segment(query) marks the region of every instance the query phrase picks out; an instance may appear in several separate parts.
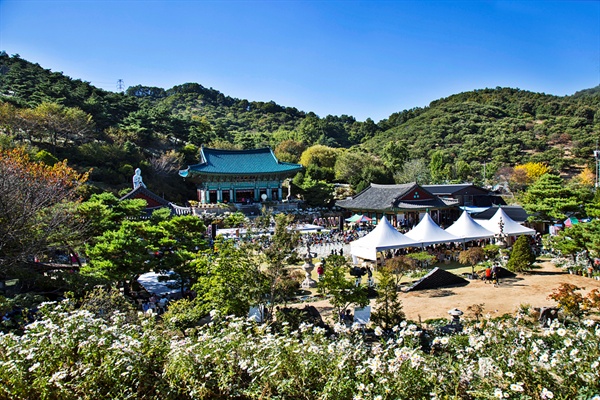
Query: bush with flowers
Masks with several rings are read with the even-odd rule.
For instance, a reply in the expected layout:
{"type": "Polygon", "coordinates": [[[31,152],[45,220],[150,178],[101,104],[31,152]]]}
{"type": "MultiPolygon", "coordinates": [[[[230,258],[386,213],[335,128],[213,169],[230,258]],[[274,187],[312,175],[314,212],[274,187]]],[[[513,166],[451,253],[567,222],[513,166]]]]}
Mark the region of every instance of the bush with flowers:
{"type": "Polygon", "coordinates": [[[553,399],[600,398],[600,326],[590,318],[564,325],[556,319],[548,328],[542,328],[524,312],[508,318],[467,322],[462,333],[446,336],[405,321],[387,332],[375,326],[373,338],[365,337],[361,326],[334,325],[332,333],[306,323],[295,329],[285,325],[277,331],[249,320],[213,314],[211,323],[187,331],[185,337],[167,328],[153,316],[140,315],[134,322],[119,311],[101,319],[87,310],[73,310],[68,302],[42,304],[38,320],[26,326],[21,334],[0,334],[0,398],[21,399],[104,399],[111,398],[127,399],[292,398],[297,399],[488,399],[497,398],[520,399],[553,399]]]}

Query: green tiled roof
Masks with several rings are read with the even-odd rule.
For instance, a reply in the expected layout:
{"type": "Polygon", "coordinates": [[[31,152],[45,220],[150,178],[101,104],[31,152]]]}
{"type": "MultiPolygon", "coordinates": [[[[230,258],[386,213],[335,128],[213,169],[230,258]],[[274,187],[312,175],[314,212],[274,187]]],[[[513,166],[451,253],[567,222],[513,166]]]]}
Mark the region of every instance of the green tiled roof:
{"type": "Polygon", "coordinates": [[[180,176],[187,177],[194,175],[201,174],[219,175],[223,174],[232,175],[248,175],[282,173],[288,173],[292,174],[302,169],[301,165],[297,164],[281,162],[277,159],[270,148],[255,149],[247,150],[229,150],[211,149],[202,147],[201,152],[201,163],[189,166],[186,170],[179,171],[180,176]]]}

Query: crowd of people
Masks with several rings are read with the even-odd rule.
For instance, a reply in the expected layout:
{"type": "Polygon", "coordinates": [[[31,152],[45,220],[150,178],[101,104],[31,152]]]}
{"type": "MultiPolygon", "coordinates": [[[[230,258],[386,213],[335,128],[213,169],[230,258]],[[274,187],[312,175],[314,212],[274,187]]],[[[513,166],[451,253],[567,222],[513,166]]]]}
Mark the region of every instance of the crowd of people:
{"type": "Polygon", "coordinates": [[[355,226],[344,230],[334,229],[327,231],[304,233],[301,238],[301,242],[299,248],[299,253],[304,254],[308,253],[315,254],[316,257],[325,257],[332,254],[343,255],[350,255],[350,243],[369,233],[375,227],[371,226],[355,226]]]}

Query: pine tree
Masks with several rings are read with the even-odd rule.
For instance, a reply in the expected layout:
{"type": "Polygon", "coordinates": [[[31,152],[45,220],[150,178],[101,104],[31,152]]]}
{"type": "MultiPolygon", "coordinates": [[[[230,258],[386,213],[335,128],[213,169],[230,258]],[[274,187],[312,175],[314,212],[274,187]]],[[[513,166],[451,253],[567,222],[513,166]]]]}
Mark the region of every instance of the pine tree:
{"type": "Polygon", "coordinates": [[[524,235],[519,237],[513,246],[507,265],[507,269],[513,272],[521,272],[529,270],[532,266],[536,259],[535,255],[532,250],[527,236],[524,235]]]}
{"type": "Polygon", "coordinates": [[[405,314],[402,310],[403,306],[401,301],[398,297],[397,287],[393,272],[389,267],[382,267],[379,271],[378,294],[376,301],[376,310],[372,312],[371,321],[385,329],[389,329],[405,320],[405,314]]]}

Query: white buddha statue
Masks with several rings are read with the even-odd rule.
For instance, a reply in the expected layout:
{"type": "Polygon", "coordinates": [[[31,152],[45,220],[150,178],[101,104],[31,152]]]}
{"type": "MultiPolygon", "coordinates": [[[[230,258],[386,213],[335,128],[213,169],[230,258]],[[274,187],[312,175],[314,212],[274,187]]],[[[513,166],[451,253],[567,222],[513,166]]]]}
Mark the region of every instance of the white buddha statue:
{"type": "Polygon", "coordinates": [[[143,182],[141,174],[141,170],[140,168],[136,168],[135,170],[135,174],[133,177],[133,188],[136,189],[141,186],[142,187],[146,188],[146,186],[143,182]]]}

